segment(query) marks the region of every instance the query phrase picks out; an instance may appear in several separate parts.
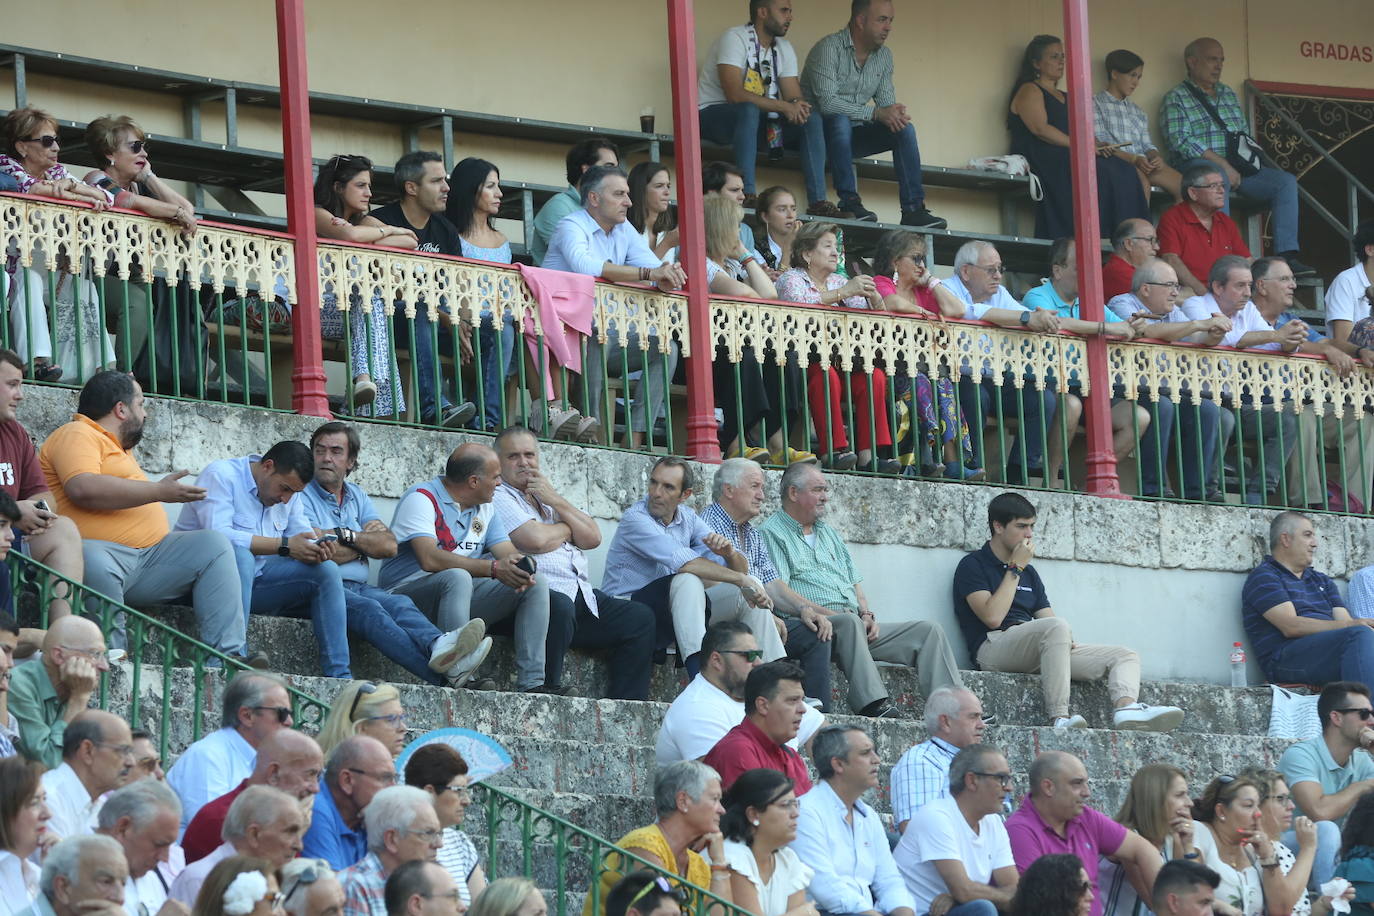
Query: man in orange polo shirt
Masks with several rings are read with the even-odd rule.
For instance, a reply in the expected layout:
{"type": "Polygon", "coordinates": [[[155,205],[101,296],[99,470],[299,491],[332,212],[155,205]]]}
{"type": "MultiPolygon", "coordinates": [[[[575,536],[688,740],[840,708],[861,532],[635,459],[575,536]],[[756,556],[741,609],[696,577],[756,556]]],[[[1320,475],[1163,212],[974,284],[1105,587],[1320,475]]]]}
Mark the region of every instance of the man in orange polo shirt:
{"type": "Polygon", "coordinates": [[[85,581],[91,588],[131,606],[179,602],[189,597],[197,617],[200,640],[229,655],[243,657],[245,649],[246,619],[233,549],[225,535],[216,531],[172,532],[162,502],[185,503],[204,499],[206,490],[181,481],[188,471],[177,471],[151,483],[131,453],[141,439],[146,418],[143,392],[132,376],[112,370],[94,374],[81,390],[76,416],[49,436],[40,450],[40,464],[60,514],[72,518],[84,540],[85,581]]]}
{"type": "Polygon", "coordinates": [[[1161,216],[1158,226],[1159,256],[1175,268],[1180,284],[1200,297],[1208,293],[1207,279],[1213,264],[1224,255],[1236,255],[1252,258],[1236,224],[1224,211],[1227,191],[1222,176],[1215,165],[1205,163],[1189,167],[1182,174],[1183,201],[1173,206],[1161,216]]]}

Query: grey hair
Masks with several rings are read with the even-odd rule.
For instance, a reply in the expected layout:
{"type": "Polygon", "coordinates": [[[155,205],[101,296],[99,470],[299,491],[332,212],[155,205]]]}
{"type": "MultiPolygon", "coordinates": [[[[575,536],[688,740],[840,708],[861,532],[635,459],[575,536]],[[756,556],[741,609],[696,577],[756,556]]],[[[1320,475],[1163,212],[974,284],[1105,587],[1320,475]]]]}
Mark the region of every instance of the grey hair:
{"type": "Polygon", "coordinates": [[[269,786],[249,785],[231,804],[226,814],[221,835],[223,840],[232,843],[245,838],[251,825],[265,826],[276,821],[284,809],[301,810],[298,801],[284,791],[269,786]]]}
{"type": "MultiPolygon", "coordinates": [[[[315,868],[316,882],[336,878],[336,874],[327,862],[321,859],[301,857],[293,859],[281,868],[281,884],[283,888],[296,884],[301,874],[308,869],[315,868]]],[[[292,894],[283,904],[284,911],[293,916],[304,916],[309,896],[310,885],[297,885],[298,891],[292,894]]]]}
{"type": "Polygon", "coordinates": [[[948,785],[950,793],[956,796],[965,791],[965,779],[968,774],[976,772],[981,768],[983,759],[993,754],[1001,754],[1000,749],[989,743],[976,743],[961,749],[951,761],[948,776],[948,785]]]}
{"type": "Polygon", "coordinates": [[[964,688],[945,686],[932,691],[925,703],[923,715],[925,725],[928,733],[934,735],[939,729],[939,720],[941,716],[948,716],[952,718],[957,716],[961,705],[962,695],[966,692],[964,688]]]}
{"type": "Polygon", "coordinates": [[[164,783],[151,779],[143,779],[112,792],[107,798],[98,815],[97,825],[100,830],[111,830],[124,817],[130,818],[131,826],[137,830],[145,830],[158,814],[171,811],[180,821],[182,806],[177,794],[164,783]]]}
{"type": "Polygon", "coordinates": [[[1139,291],[1145,284],[1161,282],[1159,278],[1163,275],[1165,268],[1172,268],[1167,262],[1159,258],[1151,258],[1136,268],[1132,276],[1132,292],[1138,295],[1139,291]]]}
{"type": "Polygon", "coordinates": [[[751,470],[757,470],[762,473],[757,462],[744,457],[737,457],[723,461],[714,476],[712,484],[712,499],[717,502],[721,500],[725,486],[739,487],[747,473],[751,470]]]}
{"type": "Polygon", "coordinates": [[[432,808],[433,802],[430,794],[414,786],[398,785],[385,788],[377,792],[363,811],[368,849],[373,851],[385,848],[385,833],[392,830],[399,831],[408,830],[415,820],[419,811],[424,808],[432,808]]]}
{"type": "Polygon", "coordinates": [[[578,185],[581,205],[585,208],[592,193],[599,193],[605,181],[611,177],[618,176],[628,181],[627,173],[617,166],[605,165],[601,166],[593,166],[584,173],[578,185]]]}
{"type": "Polygon", "coordinates": [[[1311,521],[1310,517],[1302,513],[1294,511],[1284,511],[1275,516],[1271,523],[1269,533],[1269,545],[1271,552],[1279,545],[1280,538],[1286,534],[1293,534],[1296,530],[1298,523],[1302,521],[1311,521]]]}
{"type": "Polygon", "coordinates": [[[846,758],[850,750],[849,733],[859,732],[872,739],[868,730],[856,725],[831,725],[823,728],[815,735],[812,745],[813,761],[820,779],[829,779],[835,775],[833,758],[846,758]]]}
{"type": "Polygon", "coordinates": [[[1233,272],[1241,270],[1250,271],[1250,260],[1240,255],[1223,255],[1214,262],[1208,274],[1208,290],[1212,293],[1214,285],[1226,286],[1230,281],[1230,277],[1233,272]]]}
{"type": "Polygon", "coordinates": [[[986,250],[996,251],[995,246],[984,240],[972,240],[963,244],[958,250],[955,256],[953,268],[956,273],[964,266],[977,264],[979,258],[986,250]]]}
{"type": "Polygon", "coordinates": [[[59,842],[47,854],[40,874],[40,890],[50,901],[53,896],[53,883],[58,876],[64,877],[69,883],[77,883],[82,860],[89,852],[102,851],[123,858],[123,848],[113,838],[100,834],[87,834],[68,838],[59,842]]]}
{"type": "Polygon", "coordinates": [[[696,801],[700,799],[710,781],[720,779],[718,772],[711,767],[696,760],[683,760],[661,768],[656,773],[654,785],[654,797],[657,814],[660,818],[677,811],[677,796],[679,792],[685,793],[691,800],[696,801]]]}
{"type": "Polygon", "coordinates": [[[808,463],[796,462],[785,468],[780,481],[780,498],[783,503],[790,502],[789,491],[795,487],[800,489],[803,485],[803,481],[809,473],[822,474],[814,465],[808,463]]]}
{"type": "Polygon", "coordinates": [[[241,671],[233,677],[225,688],[222,703],[221,728],[236,728],[238,719],[238,712],[240,708],[262,705],[266,693],[274,686],[286,687],[286,681],[276,673],[256,671],[241,671]]]}

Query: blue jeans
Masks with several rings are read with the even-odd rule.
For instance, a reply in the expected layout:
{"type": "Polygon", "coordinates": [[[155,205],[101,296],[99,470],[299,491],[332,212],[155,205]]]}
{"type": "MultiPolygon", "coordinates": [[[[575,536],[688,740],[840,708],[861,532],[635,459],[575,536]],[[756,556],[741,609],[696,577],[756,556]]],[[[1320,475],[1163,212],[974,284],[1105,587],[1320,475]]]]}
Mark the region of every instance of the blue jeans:
{"type": "Polygon", "coordinates": [[[483,315],[479,329],[479,344],[481,351],[483,409],[470,425],[474,428],[484,428],[489,431],[502,429],[508,423],[505,414],[505,380],[512,372],[513,358],[517,345],[514,318],[506,317],[498,334],[491,315],[483,315]]]}
{"type": "Polygon", "coordinates": [[[245,594],[252,597],[244,604],[254,613],[269,616],[309,616],[319,648],[321,668],[326,677],[351,678],[347,625],[346,594],[338,565],[331,561],[313,565],[280,556],[266,558],[261,573],[254,576],[256,558],[245,548],[236,546],[234,550],[245,594]]]}
{"type": "Polygon", "coordinates": [[[1374,684],[1374,630],[1364,625],[1322,632],[1286,640],[1273,654],[1264,668],[1266,676],[1271,682],[1321,684],[1339,680],[1357,681],[1366,684],[1374,684]]]}
{"type": "MultiPolygon", "coordinates": [[[[993,408],[993,397],[1000,397],[1004,419],[1021,419],[1018,436],[1024,449],[1025,468],[1033,470],[1043,467],[1044,436],[1042,429],[1042,416],[1044,430],[1054,434],[1053,422],[1057,408],[1057,397],[1053,390],[1038,391],[1029,385],[1017,390],[1008,376],[999,388],[989,377],[977,382],[964,375],[958,382],[960,408],[970,431],[975,463],[985,468],[983,438],[976,430],[981,430],[993,408]]],[[[1021,466],[1022,448],[1012,445],[1004,456],[1008,466],[1021,466]]]]}
{"type": "Polygon", "coordinates": [[[434,643],[442,634],[418,609],[410,598],[354,581],[344,581],[348,629],[379,649],[385,656],[422,680],[438,685],[443,683],[443,678],[428,667],[430,651],[434,643]]]}
{"type": "MultiPolygon", "coordinates": [[[[413,370],[418,376],[418,388],[420,415],[423,422],[442,423],[443,414],[452,404],[447,394],[447,385],[442,377],[442,367],[440,367],[439,391],[435,390],[436,357],[434,336],[432,330],[433,324],[428,316],[427,306],[422,303],[417,305],[413,326],[415,339],[412,351],[413,370]],[[436,412],[436,394],[441,408],[436,412]]],[[[394,331],[399,346],[410,346],[410,333],[409,322],[404,311],[405,305],[398,301],[396,305],[394,331]]],[[[437,336],[441,346],[448,335],[441,329],[437,336]]],[[[402,384],[408,383],[409,378],[404,378],[402,384]]]]}
{"type": "Polygon", "coordinates": [[[823,119],[826,151],[835,190],[842,204],[859,197],[853,160],[887,151],[892,151],[899,188],[900,207],[903,213],[920,209],[924,204],[921,161],[914,125],[909,124],[895,134],[881,122],[855,122],[845,115],[825,115],[823,119]]]}
{"type": "MultiPolygon", "coordinates": [[[[1242,179],[1241,189],[1247,196],[1268,202],[1272,214],[1272,227],[1274,250],[1278,252],[1298,251],[1298,201],[1297,180],[1291,173],[1277,168],[1263,167],[1257,174],[1242,179]]],[[[1231,188],[1229,178],[1224,170],[1217,168],[1226,187],[1226,204],[1223,209],[1229,216],[1230,208],[1231,188]]],[[[1199,158],[1184,162],[1179,171],[1185,171],[1193,165],[1202,164],[1217,167],[1211,160],[1199,158]]]]}
{"type": "Polygon", "coordinates": [[[961,904],[957,904],[947,911],[947,916],[998,916],[998,911],[995,905],[990,900],[980,899],[961,904]]]}
{"type": "MultiPolygon", "coordinates": [[[[759,145],[766,120],[764,111],[750,102],[714,104],[699,111],[700,128],[703,138],[717,144],[731,146],[734,152],[735,164],[742,170],[745,194],[756,194],[755,172],[759,145]]],[[[826,200],[825,174],[826,146],[821,114],[814,112],[803,125],[796,125],[781,117],[784,147],[799,150],[808,203],[817,203],[826,200]]]]}
{"type": "Polygon", "coordinates": [[[1142,440],[1138,453],[1141,464],[1141,491],[1143,495],[1159,495],[1161,491],[1159,473],[1161,466],[1166,476],[1175,459],[1173,437],[1178,436],[1182,463],[1182,493],[1187,499],[1201,499],[1205,496],[1204,483],[1210,478],[1217,454],[1219,417],[1220,410],[1214,401],[1205,399],[1196,404],[1190,401],[1177,406],[1171,397],[1160,395],[1153,404],[1142,401],[1151,414],[1151,423],[1142,440]]]}

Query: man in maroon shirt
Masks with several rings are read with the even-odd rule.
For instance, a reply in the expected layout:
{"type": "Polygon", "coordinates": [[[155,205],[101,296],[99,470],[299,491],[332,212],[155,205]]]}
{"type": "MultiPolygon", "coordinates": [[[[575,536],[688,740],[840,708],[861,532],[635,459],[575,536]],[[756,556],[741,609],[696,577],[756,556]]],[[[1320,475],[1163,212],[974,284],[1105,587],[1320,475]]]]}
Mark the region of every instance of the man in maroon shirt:
{"type": "MultiPolygon", "coordinates": [[[[14,526],[18,535],[14,546],[71,580],[81,583],[84,570],[81,536],[70,518],[57,515],[52,509],[56,504],[40,467],[33,440],[17,419],[17,409],[23,398],[23,360],[11,350],[0,348],[0,488],[15,500],[21,512],[21,519],[14,526]],[[49,509],[41,508],[36,504],[44,501],[49,509]]],[[[49,605],[50,620],[70,613],[65,583],[55,583],[49,605]]]]}
{"type": "Polygon", "coordinates": [[[1182,175],[1184,200],[1167,210],[1160,219],[1158,230],[1160,257],[1174,267],[1181,285],[1199,296],[1208,294],[1207,278],[1212,266],[1219,257],[1232,254],[1250,258],[1251,254],[1236,224],[1223,210],[1226,203],[1226,187],[1215,165],[1203,164],[1187,168],[1182,175]]]}
{"type": "Polygon", "coordinates": [[[1104,298],[1109,301],[1115,296],[1131,292],[1134,273],[1137,267],[1155,258],[1159,248],[1159,239],[1154,227],[1147,219],[1131,218],[1119,224],[1112,237],[1113,253],[1104,265],[1102,271],[1104,298]]]}
{"type": "Polygon", "coordinates": [[[264,785],[279,789],[301,802],[302,811],[308,816],[319,788],[319,778],[323,768],[323,756],[319,746],[314,739],[294,729],[282,728],[270,734],[258,745],[254,772],[231,791],[203,805],[189,823],[182,839],[187,864],[210,854],[222,844],[222,828],[230,806],[249,785],[264,785]]]}
{"type": "Polygon", "coordinates": [[[798,753],[785,744],[797,735],[805,710],[802,669],[793,662],[779,660],[759,666],[749,673],[745,686],[745,719],[722,737],[702,761],[719,772],[722,791],[727,790],[744,771],[756,768],[769,768],[779,771],[794,780],[796,796],[800,796],[812,788],[807,767],[798,753]]]}

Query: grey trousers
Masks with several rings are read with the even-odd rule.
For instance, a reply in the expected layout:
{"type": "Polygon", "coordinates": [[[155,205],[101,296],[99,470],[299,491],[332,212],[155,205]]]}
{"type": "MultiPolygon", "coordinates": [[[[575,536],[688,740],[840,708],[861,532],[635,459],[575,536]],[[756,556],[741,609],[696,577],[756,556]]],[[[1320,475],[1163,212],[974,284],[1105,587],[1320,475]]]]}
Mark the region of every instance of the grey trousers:
{"type": "Polygon", "coordinates": [[[932,691],[945,686],[962,687],[963,683],[955,660],[944,632],[939,626],[928,621],[918,621],[879,623],[879,637],[870,644],[867,640],[863,623],[856,613],[845,610],[829,616],[834,633],[832,659],[848,677],[850,686],[848,700],[851,710],[857,712],[874,702],[888,697],[889,693],[879,674],[875,661],[884,661],[916,668],[919,687],[923,697],[929,697],[932,691]]]}
{"type": "Polygon", "coordinates": [[[232,545],[222,533],[213,530],[171,532],[156,545],[140,549],[102,540],[86,540],[82,543],[85,566],[84,582],[89,587],[117,601],[135,607],[186,600],[188,593],[197,618],[200,640],[228,655],[243,655],[245,645],[247,617],[242,606],[242,590],[232,545]]]}
{"type": "Polygon", "coordinates": [[[665,355],[659,351],[660,341],[657,335],[648,336],[648,350],[642,350],[639,333],[631,330],[626,336],[626,345],[621,347],[618,330],[610,329],[604,349],[605,370],[602,365],[602,345],[592,337],[588,339],[585,379],[593,416],[602,421],[603,428],[608,428],[604,410],[603,388],[605,375],[618,377],[625,373],[639,371],[640,376],[633,386],[633,397],[626,391],[627,428],[642,432],[649,430],[651,422],[664,416],[665,379],[671,379],[676,369],[679,351],[677,342],[670,342],[670,352],[665,355]],[[646,398],[648,407],[647,420],[645,412],[646,398]]]}
{"type": "Polygon", "coordinates": [[[514,616],[514,632],[518,689],[524,690],[543,685],[545,681],[545,649],[549,623],[549,594],[547,581],[543,575],[535,575],[534,584],[523,592],[518,592],[498,580],[490,578],[474,578],[467,571],[454,568],[433,573],[408,581],[389,590],[393,593],[405,595],[444,632],[463,627],[475,616],[490,624],[498,623],[514,616]]]}

